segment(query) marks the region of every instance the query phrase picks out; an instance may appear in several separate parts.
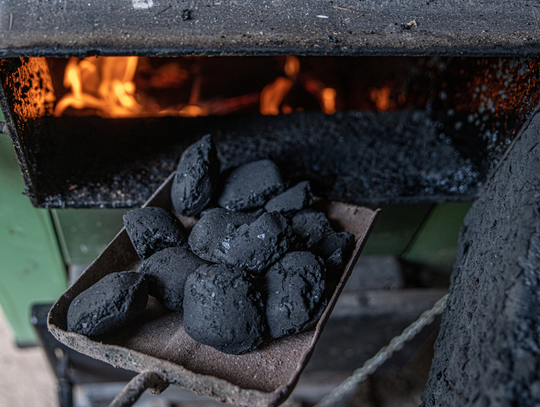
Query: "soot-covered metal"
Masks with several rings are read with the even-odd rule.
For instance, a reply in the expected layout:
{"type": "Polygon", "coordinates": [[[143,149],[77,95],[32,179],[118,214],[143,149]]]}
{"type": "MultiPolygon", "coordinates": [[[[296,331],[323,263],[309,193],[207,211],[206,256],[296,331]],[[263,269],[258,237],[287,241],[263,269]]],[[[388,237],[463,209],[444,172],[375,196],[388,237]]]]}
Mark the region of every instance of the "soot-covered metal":
{"type": "Polygon", "coordinates": [[[366,0],[362,1],[340,0],[313,1],[307,0],[220,1],[216,0],[86,0],[82,2],[67,0],[43,1],[22,0],[17,2],[2,0],[0,4],[0,57],[28,56],[145,55],[159,56],[198,55],[450,55],[531,55],[539,52],[538,2],[528,0],[470,0],[466,2],[457,0],[431,1],[403,0],[395,1],[366,0]]]}
{"type": "MultiPolygon", "coordinates": [[[[218,117],[190,118],[174,117],[115,119],[83,115],[54,117],[54,87],[44,58],[3,60],[0,71],[3,87],[2,105],[27,186],[27,193],[37,207],[131,207],[141,205],[174,169],[182,150],[205,134],[211,133],[215,139],[224,170],[254,160],[271,157],[288,174],[290,182],[310,179],[315,193],[336,200],[357,204],[379,204],[405,202],[433,202],[470,200],[477,196],[478,191],[539,100],[537,81],[540,69],[536,59],[488,58],[351,58],[338,60],[349,64],[351,73],[360,70],[358,89],[368,94],[371,86],[389,88],[387,111],[340,112],[330,115],[317,112],[299,112],[271,117],[254,114],[240,114],[218,117]]],[[[368,99],[369,104],[359,101],[357,107],[377,110],[379,105],[368,99]]],[[[327,59],[326,65],[336,64],[327,59]]]]}

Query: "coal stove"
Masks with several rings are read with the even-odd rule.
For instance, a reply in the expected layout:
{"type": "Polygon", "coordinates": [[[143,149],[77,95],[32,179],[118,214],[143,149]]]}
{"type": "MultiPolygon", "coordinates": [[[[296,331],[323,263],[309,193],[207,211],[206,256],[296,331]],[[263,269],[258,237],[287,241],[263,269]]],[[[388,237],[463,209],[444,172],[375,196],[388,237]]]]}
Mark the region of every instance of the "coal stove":
{"type": "MultiPolygon", "coordinates": [[[[0,4],[1,105],[26,183],[26,192],[35,206],[47,208],[133,207],[142,204],[173,169],[181,150],[204,134],[214,133],[225,170],[254,159],[273,158],[296,180],[309,179],[318,194],[336,200],[359,204],[467,201],[476,198],[538,103],[538,6],[531,2],[470,1],[382,2],[367,0],[361,3],[329,1],[322,3],[276,0],[257,3],[241,1],[161,1],[145,0],[73,3],[61,0],[35,3],[0,4]],[[82,111],[71,106],[58,115],[61,98],[74,89],[63,85],[67,57],[97,56],[138,56],[154,69],[172,62],[181,67],[196,63],[200,74],[186,78],[187,91],[179,88],[179,98],[169,104],[179,112],[186,106],[215,108],[214,113],[202,118],[177,114],[128,116],[117,118],[97,114],[99,109],[88,107],[82,111]],[[291,80],[283,55],[297,56],[301,67],[298,75],[307,75],[322,85],[311,94],[305,80],[297,78],[277,106],[279,115],[261,115],[262,90],[282,78],[291,80]],[[213,79],[228,68],[254,89],[219,93],[213,79]],[[194,102],[192,88],[212,86],[216,92],[194,102]],[[335,89],[335,113],[323,103],[323,89],[335,89]],[[234,114],[222,116],[224,103],[217,102],[236,100],[234,114]]],[[[138,90],[142,90],[144,75],[142,71],[133,76],[138,90]]]]}

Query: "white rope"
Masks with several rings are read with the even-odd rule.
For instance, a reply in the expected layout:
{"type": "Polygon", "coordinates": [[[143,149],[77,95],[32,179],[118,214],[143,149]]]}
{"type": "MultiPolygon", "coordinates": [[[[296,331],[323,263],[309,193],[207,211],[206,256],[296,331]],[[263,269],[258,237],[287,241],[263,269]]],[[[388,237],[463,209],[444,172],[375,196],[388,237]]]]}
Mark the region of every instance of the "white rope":
{"type": "Polygon", "coordinates": [[[332,407],[355,388],[360,383],[364,381],[368,376],[372,374],[388,359],[392,356],[394,352],[401,350],[405,343],[415,337],[424,327],[428,325],[434,320],[436,316],[442,313],[446,305],[448,294],[445,294],[431,309],[424,312],[419,319],[410,325],[398,336],[393,338],[388,345],[384,347],[372,358],[365,362],[363,366],[358,369],[327,396],[318,403],[315,407],[332,407]]]}

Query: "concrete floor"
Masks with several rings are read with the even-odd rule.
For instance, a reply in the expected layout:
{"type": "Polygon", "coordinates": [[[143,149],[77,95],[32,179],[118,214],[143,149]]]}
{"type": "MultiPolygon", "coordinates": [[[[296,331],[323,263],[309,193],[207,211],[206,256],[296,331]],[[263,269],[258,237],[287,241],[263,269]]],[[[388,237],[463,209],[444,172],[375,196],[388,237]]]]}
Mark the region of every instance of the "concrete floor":
{"type": "Polygon", "coordinates": [[[3,313],[0,308],[0,406],[4,407],[57,407],[58,405],[55,389],[56,383],[54,375],[41,347],[20,349],[15,346],[12,333],[3,313]]]}

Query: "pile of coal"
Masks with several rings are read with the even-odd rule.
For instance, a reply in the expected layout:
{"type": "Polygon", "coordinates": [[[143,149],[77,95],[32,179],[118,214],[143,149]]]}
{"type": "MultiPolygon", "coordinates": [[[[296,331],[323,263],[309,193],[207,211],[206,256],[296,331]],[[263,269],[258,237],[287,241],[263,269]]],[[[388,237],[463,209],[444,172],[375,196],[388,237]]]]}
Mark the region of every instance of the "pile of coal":
{"type": "Polygon", "coordinates": [[[260,290],[256,286],[254,280],[251,276],[240,269],[220,264],[202,266],[194,273],[189,276],[186,283],[184,302],[184,330],[196,341],[213,347],[223,352],[231,354],[242,354],[256,349],[263,341],[265,329],[264,308],[260,290]]]}
{"type": "Polygon", "coordinates": [[[289,252],[269,269],[265,276],[267,293],[266,310],[266,316],[271,338],[277,338],[302,331],[316,323],[322,314],[327,302],[325,295],[325,266],[321,258],[309,252],[289,252]]]}
{"type": "Polygon", "coordinates": [[[254,350],[266,340],[300,332],[313,326],[320,318],[354,248],[354,235],[335,231],[325,214],[312,209],[313,197],[308,180],[287,189],[277,166],[271,160],[261,160],[243,165],[233,170],[225,181],[221,196],[216,196],[220,165],[211,136],[206,136],[186,150],[180,159],[171,192],[171,199],[177,215],[201,216],[189,234],[174,214],[162,208],[147,207],[127,212],[124,216],[126,230],[139,256],[145,260],[136,272],[127,272],[126,277],[108,276],[80,295],[72,304],[69,311],[68,324],[70,330],[92,336],[102,334],[132,319],[144,306],[148,293],[154,297],[168,310],[184,312],[184,329],[195,340],[229,354],[240,354],[254,350]],[[210,208],[216,202],[220,207],[210,208]]]}
{"type": "Polygon", "coordinates": [[[67,322],[68,331],[79,333],[91,337],[98,336],[133,322],[145,309],[148,298],[148,288],[145,275],[137,272],[129,271],[108,274],[95,284],[80,294],[73,300],[68,309],[67,322]]]}
{"type": "Polygon", "coordinates": [[[194,216],[200,213],[210,202],[216,190],[219,178],[220,168],[220,163],[217,157],[217,151],[211,135],[206,135],[200,140],[187,148],[182,154],[177,167],[176,172],[171,191],[171,198],[173,206],[177,213],[186,216],[194,216]]]}
{"type": "Polygon", "coordinates": [[[165,308],[175,311],[181,311],[183,308],[184,290],[186,281],[189,275],[196,271],[199,267],[208,263],[190,251],[180,247],[171,247],[154,254],[143,262],[137,271],[146,275],[148,280],[148,290],[149,294],[156,298],[165,308]]]}
{"type": "Polygon", "coordinates": [[[128,235],[139,257],[144,259],[159,251],[169,247],[187,247],[187,241],[188,233],[180,221],[170,212],[162,208],[156,207],[143,207],[126,212],[123,216],[124,224],[128,235]]]}

